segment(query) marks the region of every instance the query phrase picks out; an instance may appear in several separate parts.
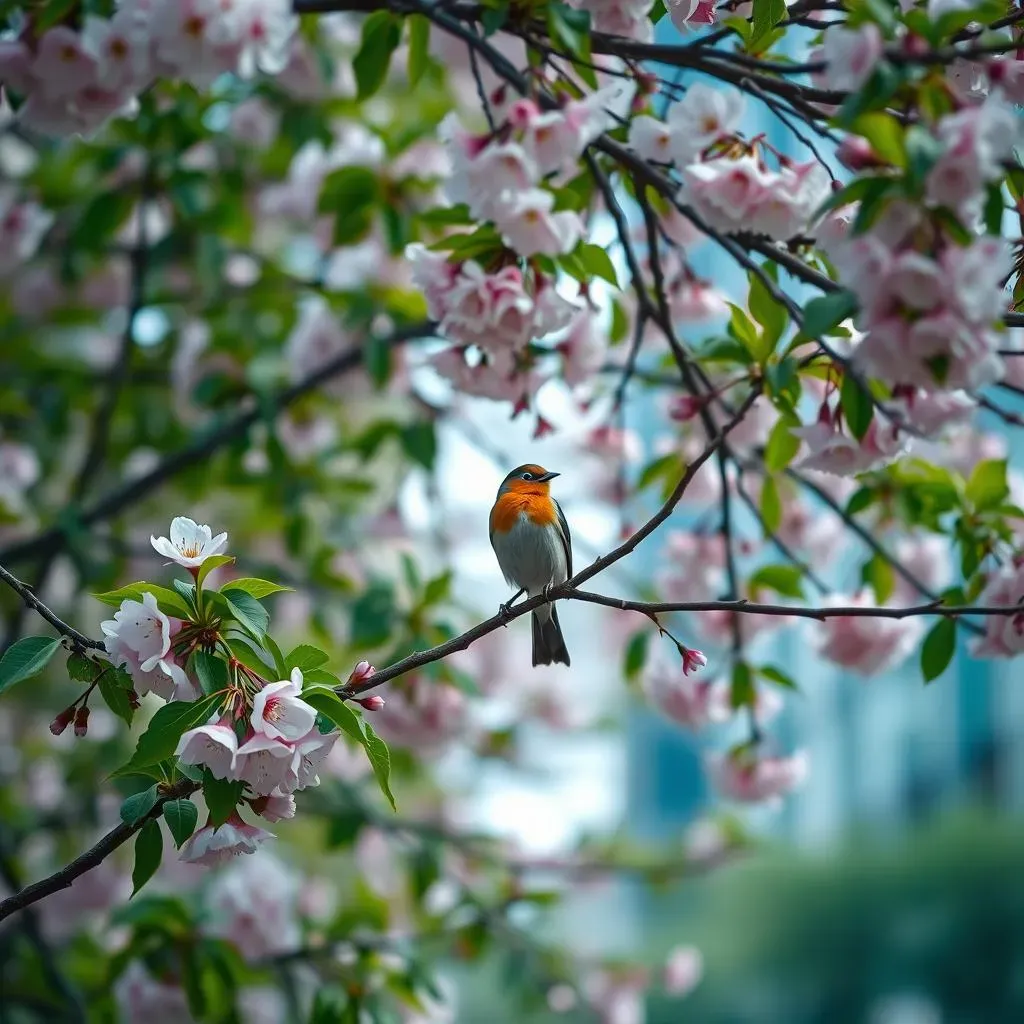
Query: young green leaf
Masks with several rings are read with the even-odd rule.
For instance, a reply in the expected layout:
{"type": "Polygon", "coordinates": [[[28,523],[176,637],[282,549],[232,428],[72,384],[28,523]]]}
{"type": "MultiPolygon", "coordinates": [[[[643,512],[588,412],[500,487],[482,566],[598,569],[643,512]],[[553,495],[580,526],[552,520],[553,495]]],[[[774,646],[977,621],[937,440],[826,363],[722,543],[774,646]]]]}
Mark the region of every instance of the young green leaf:
{"type": "Polygon", "coordinates": [[[0,693],[11,687],[36,675],[45,667],[60,645],[60,638],[38,636],[23,637],[10,646],[0,660],[0,693]]]}
{"type": "Polygon", "coordinates": [[[972,471],[967,483],[965,495],[968,502],[978,511],[990,510],[1000,505],[1009,494],[1007,479],[1007,459],[991,459],[977,463],[972,471]]]}
{"type": "Polygon", "coordinates": [[[763,566],[749,578],[749,586],[752,591],[762,588],[768,588],[784,596],[799,598],[803,597],[801,582],[803,571],[799,566],[775,564],[763,566]]]}
{"type": "Polygon", "coordinates": [[[317,669],[328,663],[329,657],[327,653],[312,645],[302,644],[295,647],[286,657],[286,662],[289,669],[297,668],[304,673],[317,669]]]}
{"type": "Polygon", "coordinates": [[[956,642],[956,622],[953,618],[943,617],[935,625],[926,636],[921,651],[921,670],[925,683],[930,682],[942,675],[949,665],[955,652],[956,642]]]}
{"type": "Polygon", "coordinates": [[[387,75],[391,57],[401,40],[401,20],[387,11],[377,11],[370,14],[363,23],[360,47],[353,60],[352,66],[356,79],[358,100],[364,100],[377,92],[383,84],[387,75]]]}
{"type": "Polygon", "coordinates": [[[406,19],[409,27],[409,44],[408,49],[407,72],[410,86],[415,86],[423,76],[428,65],[429,51],[430,22],[425,15],[413,14],[406,19]]]}
{"type": "Polygon", "coordinates": [[[219,567],[235,562],[234,556],[223,555],[212,555],[207,557],[199,568],[196,581],[197,588],[201,590],[209,573],[219,567]]]}
{"type": "Polygon", "coordinates": [[[279,592],[292,592],[293,588],[257,578],[246,577],[228,581],[222,589],[226,590],[241,591],[256,599],[260,599],[279,592]]]}
{"type": "Polygon", "coordinates": [[[193,667],[204,693],[208,695],[222,692],[228,686],[228,667],[224,661],[213,654],[205,651],[198,651],[193,657],[193,667]]]}
{"type": "Polygon", "coordinates": [[[217,695],[210,695],[193,702],[177,701],[166,704],[155,713],[144,733],[140,736],[135,753],[126,768],[138,769],[156,764],[172,756],[183,733],[208,719],[223,698],[217,695]]]}
{"type": "Polygon", "coordinates": [[[198,809],[192,801],[187,799],[179,799],[166,802],[163,807],[163,814],[175,843],[178,848],[193,834],[198,820],[198,809]]]}
{"type": "Polygon", "coordinates": [[[259,643],[263,642],[269,622],[269,615],[259,602],[244,591],[232,587],[221,590],[220,596],[224,598],[229,612],[237,621],[242,628],[259,643]]]}
{"type": "Polygon", "coordinates": [[[745,662],[739,661],[734,665],[731,682],[730,701],[733,708],[737,708],[754,705],[756,697],[756,692],[753,680],[753,674],[749,666],[745,662]]]}
{"type": "Polygon", "coordinates": [[[840,403],[846,423],[850,431],[858,441],[863,440],[870,427],[874,413],[874,406],[870,395],[853,374],[846,372],[843,377],[840,395],[840,403]]]}
{"type": "Polygon", "coordinates": [[[135,843],[135,861],[132,875],[133,889],[132,896],[134,897],[159,868],[163,850],[163,839],[161,830],[156,820],[150,819],[145,822],[138,834],[135,843]]]}
{"type": "Polygon", "coordinates": [[[758,668],[758,673],[766,679],[784,688],[798,691],[799,687],[791,677],[775,666],[769,665],[765,665],[758,668]]]}
{"type": "Polygon", "coordinates": [[[331,690],[317,686],[303,691],[302,699],[328,718],[334,725],[361,744],[365,743],[363,727],[359,717],[340,697],[331,690]]]}
{"type": "Polygon", "coordinates": [[[159,797],[158,786],[154,785],[143,791],[130,796],[124,800],[120,809],[120,817],[128,826],[133,826],[146,817],[156,804],[159,797]]]}
{"type": "Polygon", "coordinates": [[[779,529],[782,519],[782,504],[774,476],[769,475],[764,478],[760,496],[760,512],[766,534],[774,533],[779,529]]]}
{"type": "Polygon", "coordinates": [[[121,684],[126,677],[130,683],[130,677],[111,669],[101,673],[97,684],[101,696],[111,712],[121,719],[128,725],[132,724],[135,710],[129,697],[129,688],[121,684]]]}
{"type": "Polygon", "coordinates": [[[628,681],[634,679],[642,670],[646,662],[650,635],[648,630],[641,630],[633,635],[627,643],[624,656],[623,669],[625,677],[628,681]]]}
{"type": "Polygon", "coordinates": [[[113,591],[94,595],[94,598],[105,604],[115,607],[119,606],[126,600],[142,601],[143,594],[147,592],[153,594],[159,608],[166,615],[189,620],[193,614],[192,610],[181,595],[172,590],[143,581],[135,583],[130,584],[113,591]]]}
{"type": "Polygon", "coordinates": [[[393,810],[397,811],[397,806],[389,783],[391,766],[390,753],[386,743],[376,735],[369,723],[364,723],[365,731],[364,745],[372,768],[380,789],[388,800],[393,810]]]}
{"type": "Polygon", "coordinates": [[[854,315],[858,308],[856,296],[848,290],[841,290],[818,297],[810,301],[804,308],[802,330],[808,337],[816,339],[829,332],[843,321],[854,315]]]}
{"type": "Polygon", "coordinates": [[[222,825],[235,810],[242,797],[245,783],[241,781],[233,781],[214,778],[206,768],[203,774],[203,794],[209,813],[211,823],[216,827],[222,825]]]}

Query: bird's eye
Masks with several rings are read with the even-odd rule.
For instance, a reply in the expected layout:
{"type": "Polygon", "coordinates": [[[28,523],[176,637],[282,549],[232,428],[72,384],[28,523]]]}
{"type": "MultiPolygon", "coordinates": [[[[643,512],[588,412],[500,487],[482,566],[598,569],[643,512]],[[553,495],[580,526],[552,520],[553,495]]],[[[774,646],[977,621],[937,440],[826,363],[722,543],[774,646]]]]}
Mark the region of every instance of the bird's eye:
{"type": "Polygon", "coordinates": [[[534,479],[533,473],[528,472],[524,472],[522,475],[522,479],[525,481],[529,481],[534,479]]]}

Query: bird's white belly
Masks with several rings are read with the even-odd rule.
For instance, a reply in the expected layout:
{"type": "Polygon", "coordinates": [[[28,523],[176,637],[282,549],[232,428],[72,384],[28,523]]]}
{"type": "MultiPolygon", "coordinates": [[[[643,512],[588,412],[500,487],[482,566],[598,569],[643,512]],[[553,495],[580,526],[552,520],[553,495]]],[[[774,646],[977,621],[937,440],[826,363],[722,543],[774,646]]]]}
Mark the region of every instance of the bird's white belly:
{"type": "Polygon", "coordinates": [[[557,527],[539,527],[530,521],[524,511],[520,516],[514,527],[505,534],[495,533],[492,542],[501,570],[510,585],[525,588],[530,595],[538,594],[549,584],[558,585],[567,579],[567,568],[564,550],[557,527]]]}

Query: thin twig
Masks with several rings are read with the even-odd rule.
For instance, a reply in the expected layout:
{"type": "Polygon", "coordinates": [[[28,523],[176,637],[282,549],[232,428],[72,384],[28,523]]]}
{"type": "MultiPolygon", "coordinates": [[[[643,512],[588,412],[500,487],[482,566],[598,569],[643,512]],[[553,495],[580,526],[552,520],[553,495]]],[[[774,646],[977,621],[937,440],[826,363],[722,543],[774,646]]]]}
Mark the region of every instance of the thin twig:
{"type": "Polygon", "coordinates": [[[60,633],[71,641],[74,648],[83,650],[90,649],[104,650],[103,644],[86,636],[62,620],[43,603],[28,586],[20,581],[2,565],[0,565],[0,579],[17,593],[27,607],[35,611],[60,633]]]}

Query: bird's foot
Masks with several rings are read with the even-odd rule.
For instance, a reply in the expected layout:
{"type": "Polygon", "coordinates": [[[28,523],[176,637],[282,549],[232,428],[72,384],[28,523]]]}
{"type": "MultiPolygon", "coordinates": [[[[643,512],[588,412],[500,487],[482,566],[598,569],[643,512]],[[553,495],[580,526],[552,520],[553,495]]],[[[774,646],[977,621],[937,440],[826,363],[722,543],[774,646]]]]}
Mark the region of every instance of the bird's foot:
{"type": "Polygon", "coordinates": [[[512,604],[521,596],[524,591],[520,589],[506,602],[499,605],[498,617],[503,621],[507,620],[511,615],[512,604]]]}
{"type": "Polygon", "coordinates": [[[549,583],[542,588],[542,595],[546,603],[551,603],[550,592],[553,584],[549,583]]]}

